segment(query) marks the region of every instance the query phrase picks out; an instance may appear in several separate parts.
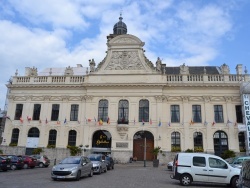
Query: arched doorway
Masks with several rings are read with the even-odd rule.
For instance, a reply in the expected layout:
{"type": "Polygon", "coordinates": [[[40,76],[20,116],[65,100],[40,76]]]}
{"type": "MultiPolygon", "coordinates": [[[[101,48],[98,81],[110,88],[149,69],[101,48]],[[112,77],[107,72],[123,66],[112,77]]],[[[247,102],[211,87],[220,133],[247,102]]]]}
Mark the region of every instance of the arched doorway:
{"type": "Polygon", "coordinates": [[[221,156],[221,155],[224,151],[228,150],[228,139],[227,134],[223,131],[218,131],[216,132],[215,132],[213,137],[214,143],[214,149],[215,155],[221,156]]]}
{"type": "Polygon", "coordinates": [[[38,147],[39,142],[40,132],[38,128],[34,127],[33,127],[29,129],[28,134],[26,145],[26,150],[25,154],[27,155],[31,155],[34,149],[38,147]]]}
{"type": "Polygon", "coordinates": [[[112,136],[111,135],[109,131],[105,130],[100,130],[96,131],[93,135],[92,144],[92,152],[95,153],[110,153],[111,151],[112,136]]]}
{"type": "Polygon", "coordinates": [[[148,131],[139,131],[135,133],[133,139],[133,157],[135,157],[140,161],[144,160],[144,156],[145,138],[146,140],[146,160],[148,161],[152,161],[154,158],[152,151],[154,148],[154,137],[152,133],[148,131]]]}

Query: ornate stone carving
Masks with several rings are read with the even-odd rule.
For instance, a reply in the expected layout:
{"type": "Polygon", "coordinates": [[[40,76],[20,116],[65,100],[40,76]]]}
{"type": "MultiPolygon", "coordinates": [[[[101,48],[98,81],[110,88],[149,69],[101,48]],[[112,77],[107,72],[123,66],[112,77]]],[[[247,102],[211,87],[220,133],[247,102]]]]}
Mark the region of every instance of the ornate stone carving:
{"type": "Polygon", "coordinates": [[[232,97],[230,96],[224,96],[225,101],[227,102],[231,102],[232,101],[232,97]]]}
{"type": "Polygon", "coordinates": [[[64,74],[65,75],[73,75],[74,74],[73,69],[73,68],[69,66],[67,67],[66,68],[64,74]]]}
{"type": "Polygon", "coordinates": [[[134,51],[125,51],[121,52],[115,51],[112,54],[112,56],[109,63],[105,69],[106,70],[143,70],[145,69],[142,64],[142,63],[139,58],[138,52],[134,51]]]}
{"type": "Polygon", "coordinates": [[[93,96],[87,95],[83,95],[85,96],[81,96],[81,100],[92,100],[93,98],[93,96]]]}
{"type": "Polygon", "coordinates": [[[180,74],[189,74],[189,67],[185,65],[185,62],[184,64],[180,66],[180,74]]]}
{"type": "Polygon", "coordinates": [[[8,95],[8,99],[12,100],[16,97],[14,95],[8,95]]]}
{"type": "Polygon", "coordinates": [[[184,102],[188,102],[189,100],[189,96],[181,96],[181,97],[183,101],[184,102]]]}
{"type": "Polygon", "coordinates": [[[69,100],[69,96],[68,95],[64,95],[60,97],[62,97],[62,100],[67,101],[69,100]]]}
{"type": "MultiPolygon", "coordinates": [[[[117,131],[120,132],[124,131],[128,131],[128,126],[122,126],[118,125],[117,127],[117,131]]],[[[121,134],[120,136],[126,133],[118,133],[121,134]]]]}
{"type": "Polygon", "coordinates": [[[38,75],[37,72],[37,68],[33,67],[34,68],[27,67],[26,70],[26,76],[37,76],[38,75]]]}
{"type": "Polygon", "coordinates": [[[161,70],[162,61],[161,61],[159,57],[158,58],[156,62],[156,70],[160,72],[161,70]]]}
{"type": "Polygon", "coordinates": [[[119,38],[119,39],[114,41],[113,43],[118,43],[121,44],[119,43],[132,44],[137,44],[139,43],[135,40],[127,37],[122,37],[124,38],[119,38]]]}
{"type": "Polygon", "coordinates": [[[166,99],[168,98],[168,96],[162,95],[157,95],[159,96],[155,96],[156,101],[160,101],[161,102],[166,99]]]}
{"type": "Polygon", "coordinates": [[[89,59],[90,72],[95,72],[95,64],[96,66],[94,59],[90,60],[89,59]]]}
{"type": "Polygon", "coordinates": [[[229,66],[224,63],[221,67],[222,74],[230,74],[230,71],[229,66]]]}
{"type": "Polygon", "coordinates": [[[207,103],[209,103],[211,101],[211,97],[209,96],[203,96],[204,101],[207,103]]]}
{"type": "Polygon", "coordinates": [[[47,96],[43,96],[45,101],[49,101],[51,97],[52,96],[45,95],[47,96]]]}

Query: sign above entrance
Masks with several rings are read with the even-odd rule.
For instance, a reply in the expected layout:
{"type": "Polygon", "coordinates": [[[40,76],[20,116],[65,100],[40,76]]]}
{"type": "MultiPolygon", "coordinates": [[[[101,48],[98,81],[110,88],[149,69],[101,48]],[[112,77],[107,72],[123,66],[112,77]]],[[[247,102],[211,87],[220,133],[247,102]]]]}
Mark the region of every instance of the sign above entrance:
{"type": "Polygon", "coordinates": [[[242,124],[238,124],[238,130],[239,132],[243,132],[246,131],[246,125],[242,124]]]}

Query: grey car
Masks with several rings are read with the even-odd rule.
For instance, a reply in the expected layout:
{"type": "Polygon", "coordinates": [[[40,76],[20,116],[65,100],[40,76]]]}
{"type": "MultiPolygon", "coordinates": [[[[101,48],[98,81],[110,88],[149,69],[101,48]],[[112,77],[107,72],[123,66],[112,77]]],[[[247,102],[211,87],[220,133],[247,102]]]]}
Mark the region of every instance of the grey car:
{"type": "Polygon", "coordinates": [[[81,156],[72,156],[64,159],[57,165],[53,167],[51,173],[51,177],[53,180],[64,179],[74,179],[78,181],[79,181],[81,177],[86,176],[92,177],[93,175],[93,164],[87,157],[81,156]]]}
{"type": "Polygon", "coordinates": [[[101,154],[92,154],[88,155],[88,158],[92,161],[93,165],[93,169],[94,173],[101,174],[103,172],[107,172],[107,164],[105,160],[105,156],[101,154]]]}

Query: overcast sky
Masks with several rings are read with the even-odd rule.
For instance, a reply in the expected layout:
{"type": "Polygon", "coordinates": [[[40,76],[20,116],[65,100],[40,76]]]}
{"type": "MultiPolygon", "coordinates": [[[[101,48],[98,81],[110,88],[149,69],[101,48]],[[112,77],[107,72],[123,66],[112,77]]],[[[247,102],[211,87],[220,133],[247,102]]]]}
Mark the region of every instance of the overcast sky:
{"type": "Polygon", "coordinates": [[[18,69],[18,75],[23,76],[25,67],[35,67],[40,71],[46,68],[75,66],[81,63],[84,67],[88,67],[88,60],[94,58],[97,64],[105,57],[106,45],[106,36],[113,33],[113,26],[118,20],[121,10],[123,19],[127,26],[129,34],[139,37],[145,44],[146,55],[154,64],[159,56],[167,66],[179,66],[184,63],[189,66],[204,65],[220,66],[225,63],[230,66],[231,73],[235,73],[236,64],[241,64],[250,70],[250,0],[244,0],[123,0],[4,0],[0,0],[0,108],[4,108],[7,89],[5,85],[10,78],[15,75],[16,69],[18,69]]]}

